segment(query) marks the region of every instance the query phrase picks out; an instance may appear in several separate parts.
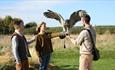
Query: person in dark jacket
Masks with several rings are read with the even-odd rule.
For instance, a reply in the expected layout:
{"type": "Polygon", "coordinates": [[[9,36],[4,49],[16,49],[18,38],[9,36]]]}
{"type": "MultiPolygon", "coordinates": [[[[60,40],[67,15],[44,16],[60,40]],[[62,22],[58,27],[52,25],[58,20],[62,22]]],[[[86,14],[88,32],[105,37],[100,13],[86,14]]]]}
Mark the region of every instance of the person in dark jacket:
{"type": "Polygon", "coordinates": [[[39,23],[36,29],[37,33],[36,40],[35,38],[36,43],[35,47],[37,52],[37,54],[39,58],[40,66],[39,65],[39,70],[47,70],[51,55],[51,54],[53,51],[51,39],[55,37],[60,37],[61,39],[65,38],[65,33],[61,32],[62,33],[58,33],[46,32],[46,23],[45,22],[41,22],[40,25],[39,23]]]}

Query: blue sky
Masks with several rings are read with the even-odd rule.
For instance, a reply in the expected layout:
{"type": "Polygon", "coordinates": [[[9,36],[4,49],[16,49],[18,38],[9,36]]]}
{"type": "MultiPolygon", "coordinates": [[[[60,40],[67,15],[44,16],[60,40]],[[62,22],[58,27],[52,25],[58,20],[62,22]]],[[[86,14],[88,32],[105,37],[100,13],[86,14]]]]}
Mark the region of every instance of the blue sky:
{"type": "MultiPolygon", "coordinates": [[[[115,1],[113,0],[69,0],[71,1],[63,0],[0,0],[0,17],[2,17],[2,18],[7,15],[9,15],[13,17],[17,17],[23,19],[25,23],[27,23],[33,21],[37,22],[38,24],[41,21],[45,21],[49,27],[55,26],[59,26],[59,22],[55,20],[49,19],[43,16],[43,12],[49,9],[57,12],[61,14],[64,18],[64,19],[68,19],[73,12],[78,10],[81,9],[86,10],[91,17],[91,23],[94,25],[115,25],[115,1]]],[[[82,25],[79,23],[77,24],[75,25],[82,25]]]]}

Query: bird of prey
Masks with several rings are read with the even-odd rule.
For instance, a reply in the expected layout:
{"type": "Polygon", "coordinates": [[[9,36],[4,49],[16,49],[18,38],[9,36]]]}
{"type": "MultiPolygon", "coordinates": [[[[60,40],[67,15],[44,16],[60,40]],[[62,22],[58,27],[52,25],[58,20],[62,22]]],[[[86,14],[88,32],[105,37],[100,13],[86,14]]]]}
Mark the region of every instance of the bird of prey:
{"type": "Polygon", "coordinates": [[[81,20],[81,16],[82,17],[88,13],[84,10],[79,10],[72,13],[69,19],[64,20],[64,19],[59,13],[49,10],[47,10],[47,11],[43,13],[45,17],[57,20],[58,21],[59,21],[63,29],[63,31],[67,32],[65,31],[67,31],[74,26],[77,22],[81,20]]]}

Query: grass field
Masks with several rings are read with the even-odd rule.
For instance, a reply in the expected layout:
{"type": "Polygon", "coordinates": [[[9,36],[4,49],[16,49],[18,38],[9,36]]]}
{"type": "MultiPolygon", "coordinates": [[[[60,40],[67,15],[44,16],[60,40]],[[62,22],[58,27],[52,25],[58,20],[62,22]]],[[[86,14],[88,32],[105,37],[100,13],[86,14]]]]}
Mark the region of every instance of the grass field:
{"type": "MultiPolygon", "coordinates": [[[[79,56],[77,48],[71,48],[73,49],[69,48],[67,49],[56,49],[54,53],[53,54],[52,63],[55,63],[53,64],[58,65],[59,69],[60,70],[78,70],[79,64],[79,56]]],[[[112,50],[108,49],[110,50],[105,50],[99,49],[101,54],[101,59],[99,61],[95,61],[93,62],[94,70],[115,70],[115,49],[110,49],[112,50]]]]}
{"type": "MultiPolygon", "coordinates": [[[[65,41],[66,39],[66,48],[62,47],[64,46],[63,41],[64,40],[56,39],[58,38],[52,40],[54,48],[54,52],[53,52],[51,60],[51,65],[52,63],[55,67],[56,68],[51,70],[78,70],[79,64],[79,49],[77,45],[73,45],[66,37],[65,41]]],[[[115,35],[107,34],[105,35],[97,35],[97,44],[96,44],[99,50],[100,50],[101,58],[100,60],[96,61],[93,62],[93,66],[94,70],[115,70],[115,35]]],[[[14,69],[5,69],[8,67],[6,66],[13,67],[14,67],[14,62],[10,59],[12,59],[11,56],[11,51],[10,36],[0,36],[0,70],[12,70],[14,69]]],[[[30,45],[30,49],[32,56],[32,58],[30,58],[30,62],[31,66],[38,63],[38,59],[36,55],[35,50],[33,46],[34,46],[34,43],[30,45]]],[[[31,36],[26,36],[28,40],[31,36]]]]}

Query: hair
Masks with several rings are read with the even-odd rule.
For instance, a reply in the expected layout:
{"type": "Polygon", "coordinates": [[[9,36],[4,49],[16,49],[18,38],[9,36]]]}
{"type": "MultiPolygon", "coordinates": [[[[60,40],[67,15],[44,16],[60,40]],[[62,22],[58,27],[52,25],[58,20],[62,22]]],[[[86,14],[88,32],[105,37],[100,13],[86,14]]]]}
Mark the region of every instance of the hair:
{"type": "Polygon", "coordinates": [[[83,16],[83,18],[87,24],[89,24],[91,19],[89,15],[87,14],[83,16]]]}
{"type": "Polygon", "coordinates": [[[37,25],[36,29],[36,33],[39,33],[40,32],[40,28],[43,24],[47,24],[45,22],[41,22],[37,25]]]}
{"type": "Polygon", "coordinates": [[[23,23],[23,20],[22,20],[18,18],[14,18],[12,21],[12,25],[13,24],[15,29],[18,29],[20,24],[23,23]]]}

